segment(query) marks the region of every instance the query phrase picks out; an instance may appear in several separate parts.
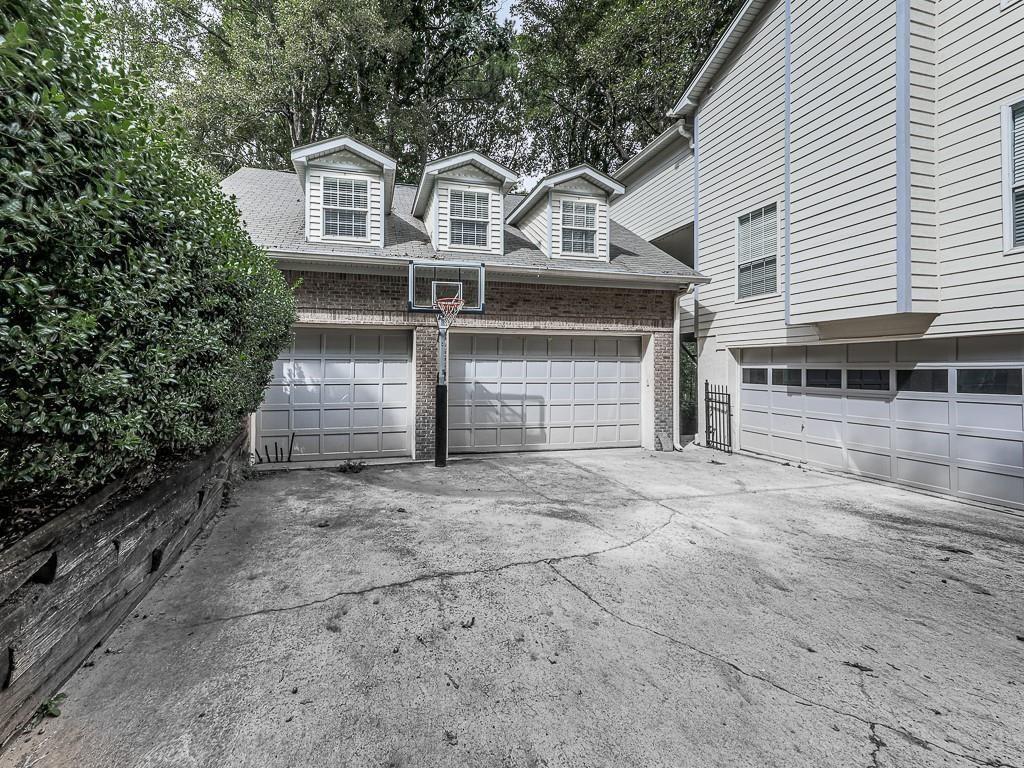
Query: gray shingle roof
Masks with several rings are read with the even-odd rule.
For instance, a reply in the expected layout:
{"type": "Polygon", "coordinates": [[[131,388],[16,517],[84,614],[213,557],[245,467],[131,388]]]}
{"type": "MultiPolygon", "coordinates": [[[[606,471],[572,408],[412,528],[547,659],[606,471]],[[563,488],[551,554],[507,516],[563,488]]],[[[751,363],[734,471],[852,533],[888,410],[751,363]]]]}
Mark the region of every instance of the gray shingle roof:
{"type": "MultiPolygon", "coordinates": [[[[301,256],[372,256],[378,258],[393,258],[398,261],[440,259],[451,260],[482,261],[486,264],[531,272],[568,270],[607,275],[621,275],[624,280],[640,276],[663,276],[671,283],[687,282],[688,277],[704,282],[695,271],[615,222],[611,224],[610,261],[577,263],[549,259],[525,237],[518,228],[505,225],[505,252],[500,255],[447,251],[440,255],[433,247],[422,221],[412,215],[411,210],[416,189],[414,185],[399,184],[395,186],[392,213],[386,217],[385,246],[363,247],[339,244],[306,242],[304,234],[304,204],[295,173],[248,168],[243,168],[222,181],[221,187],[227,194],[235,196],[245,224],[254,242],[274,254],[301,256]]],[[[505,212],[513,210],[524,198],[520,195],[506,195],[505,212]]]]}

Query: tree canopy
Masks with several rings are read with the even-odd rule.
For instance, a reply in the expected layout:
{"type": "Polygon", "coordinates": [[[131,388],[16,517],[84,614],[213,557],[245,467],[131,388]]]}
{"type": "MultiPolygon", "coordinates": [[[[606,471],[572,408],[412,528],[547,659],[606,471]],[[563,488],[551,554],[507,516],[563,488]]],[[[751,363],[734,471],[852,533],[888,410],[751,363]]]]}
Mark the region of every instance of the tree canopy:
{"type": "Polygon", "coordinates": [[[196,157],[224,175],[243,165],[288,169],[291,148],[337,134],[350,134],[395,157],[406,180],[413,180],[428,159],[472,148],[522,172],[540,173],[586,161],[603,170],[613,170],[668,125],[665,115],[734,12],[738,0],[515,0],[510,19],[500,20],[493,0],[94,0],[108,15],[106,26],[109,49],[152,80],[157,95],[181,114],[196,157]]]}

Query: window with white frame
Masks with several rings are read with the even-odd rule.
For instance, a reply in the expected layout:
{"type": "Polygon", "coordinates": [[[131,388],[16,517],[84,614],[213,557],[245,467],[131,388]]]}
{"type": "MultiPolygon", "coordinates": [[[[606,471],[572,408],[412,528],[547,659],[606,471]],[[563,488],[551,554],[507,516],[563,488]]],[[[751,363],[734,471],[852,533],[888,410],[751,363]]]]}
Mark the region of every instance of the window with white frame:
{"type": "Polygon", "coordinates": [[[773,203],[740,216],[737,225],[737,297],[741,299],[776,293],[777,287],[778,235],[778,223],[777,206],[773,203]]]}
{"type": "Polygon", "coordinates": [[[450,244],[477,247],[486,247],[488,242],[488,232],[490,221],[490,193],[458,190],[451,190],[449,194],[450,236],[450,244]]]}
{"type": "Polygon", "coordinates": [[[1006,172],[1009,174],[1007,239],[1009,248],[1024,248],[1024,102],[1010,108],[1009,145],[1009,166],[1006,172]]]}
{"type": "Polygon", "coordinates": [[[368,231],[368,182],[364,180],[347,179],[336,177],[324,177],[322,199],[322,235],[326,237],[338,237],[360,239],[366,239],[368,231]]]}
{"type": "Polygon", "coordinates": [[[562,231],[562,252],[566,253],[592,256],[596,255],[596,204],[572,201],[562,201],[561,213],[562,231]]]}

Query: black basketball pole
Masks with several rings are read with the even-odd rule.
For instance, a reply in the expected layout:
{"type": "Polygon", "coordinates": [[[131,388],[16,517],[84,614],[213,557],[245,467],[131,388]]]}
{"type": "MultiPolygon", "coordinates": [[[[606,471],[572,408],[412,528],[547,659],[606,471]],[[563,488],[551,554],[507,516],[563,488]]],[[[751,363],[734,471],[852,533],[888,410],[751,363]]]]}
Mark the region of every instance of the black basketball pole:
{"type": "Polygon", "coordinates": [[[447,463],[448,444],[447,411],[447,383],[446,379],[447,357],[447,320],[439,313],[438,324],[438,378],[435,393],[435,467],[446,467],[447,463]]]}
{"type": "Polygon", "coordinates": [[[446,467],[447,463],[447,384],[438,383],[435,390],[436,414],[435,439],[435,467],[446,467]]]}

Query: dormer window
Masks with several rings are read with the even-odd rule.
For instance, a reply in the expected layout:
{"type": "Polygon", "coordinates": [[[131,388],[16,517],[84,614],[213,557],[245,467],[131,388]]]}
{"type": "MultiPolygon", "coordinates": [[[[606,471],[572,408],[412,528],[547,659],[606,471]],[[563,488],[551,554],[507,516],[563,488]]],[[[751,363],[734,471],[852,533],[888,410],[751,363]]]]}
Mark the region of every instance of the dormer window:
{"type": "Polygon", "coordinates": [[[369,205],[368,184],[367,180],[357,180],[326,176],[323,179],[323,216],[322,223],[324,236],[357,239],[367,239],[369,205]]]}
{"type": "Polygon", "coordinates": [[[413,214],[422,220],[433,245],[438,251],[469,252],[475,255],[500,254],[504,251],[504,197],[519,179],[511,170],[474,151],[468,151],[426,163],[413,203],[413,214]]]}
{"type": "Polygon", "coordinates": [[[611,257],[611,226],[609,211],[611,202],[626,192],[624,186],[614,179],[588,166],[584,165],[543,178],[508,217],[508,223],[519,228],[520,232],[549,258],[600,261],[609,261],[611,257]]]}
{"type": "Polygon", "coordinates": [[[455,245],[487,248],[490,219],[490,195],[486,192],[476,192],[450,189],[449,207],[451,220],[450,244],[455,245]]]}
{"type": "Polygon", "coordinates": [[[565,253],[593,256],[595,252],[596,222],[596,204],[568,201],[562,202],[562,237],[563,249],[565,253]]]}
{"type": "Polygon", "coordinates": [[[383,248],[385,244],[385,216],[390,210],[394,192],[396,164],[393,159],[350,137],[340,136],[296,148],[292,152],[291,156],[305,204],[305,237],[308,242],[329,242],[333,245],[353,246],[360,249],[383,248]]]}

